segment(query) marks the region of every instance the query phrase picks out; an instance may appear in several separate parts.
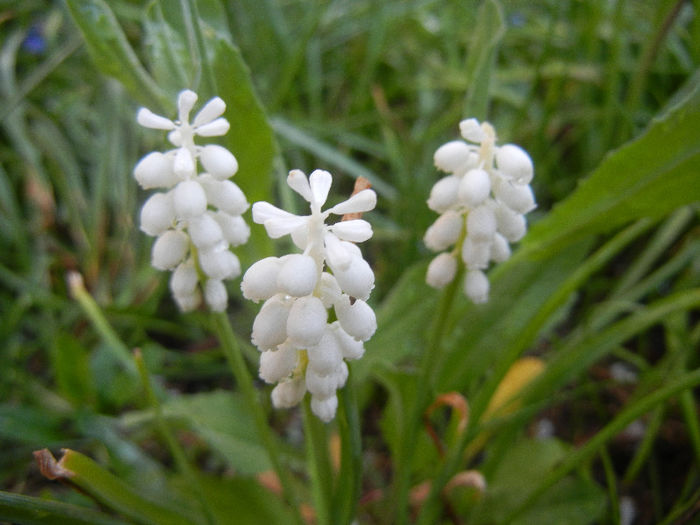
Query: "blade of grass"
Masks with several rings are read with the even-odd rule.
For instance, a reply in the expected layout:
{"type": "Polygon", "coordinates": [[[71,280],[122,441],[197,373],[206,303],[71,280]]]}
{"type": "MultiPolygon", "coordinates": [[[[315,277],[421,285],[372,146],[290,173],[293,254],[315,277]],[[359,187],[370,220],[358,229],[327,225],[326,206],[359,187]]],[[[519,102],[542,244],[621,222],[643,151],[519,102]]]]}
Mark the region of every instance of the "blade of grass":
{"type": "Polygon", "coordinates": [[[10,522],[25,525],[53,525],[57,523],[64,525],[126,525],[124,521],[109,516],[96,510],[66,503],[0,491],[0,520],[6,520],[10,522]]]}

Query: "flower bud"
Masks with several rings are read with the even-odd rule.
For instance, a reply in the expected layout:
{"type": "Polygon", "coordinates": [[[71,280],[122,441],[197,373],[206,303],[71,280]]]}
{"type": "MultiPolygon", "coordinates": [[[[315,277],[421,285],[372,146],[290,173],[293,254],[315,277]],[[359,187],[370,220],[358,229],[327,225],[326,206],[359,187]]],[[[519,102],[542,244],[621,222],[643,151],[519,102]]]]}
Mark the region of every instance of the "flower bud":
{"type": "Polygon", "coordinates": [[[156,268],[162,270],[172,269],[180,263],[184,258],[188,250],[189,244],[189,238],[185,233],[175,230],[168,230],[158,237],[153,246],[152,251],[152,265],[156,268]]]}
{"type": "Polygon", "coordinates": [[[483,129],[476,118],[464,119],[459,124],[460,132],[463,137],[467,140],[474,143],[480,144],[486,137],[485,133],[483,129]]]}
{"type": "Polygon", "coordinates": [[[312,412],[323,421],[327,423],[333,419],[336,413],[338,404],[338,400],[336,395],[329,396],[331,397],[321,399],[313,396],[310,404],[312,412]]]}
{"type": "Polygon", "coordinates": [[[201,294],[199,289],[195,289],[193,293],[189,294],[179,295],[174,294],[173,296],[177,305],[182,312],[187,312],[192,311],[199,307],[201,303],[201,294]]]}
{"type": "Polygon", "coordinates": [[[170,193],[154,193],[144,204],[140,213],[140,229],[149,235],[154,236],[159,235],[172,227],[175,221],[175,212],[172,200],[172,194],[170,193]]]}
{"type": "Polygon", "coordinates": [[[226,108],[225,102],[219,97],[214,97],[205,104],[195,117],[192,123],[193,127],[198,128],[198,127],[213,121],[222,115],[226,108]]]}
{"type": "Polygon", "coordinates": [[[508,180],[502,180],[494,187],[494,194],[499,201],[504,204],[517,213],[525,214],[532,210],[536,207],[532,190],[530,186],[526,184],[520,184],[514,183],[508,180]]]}
{"type": "Polygon", "coordinates": [[[506,261],[510,257],[511,253],[510,247],[508,242],[506,238],[499,233],[495,233],[493,239],[491,247],[490,256],[491,260],[498,263],[506,261]]]}
{"type": "Polygon", "coordinates": [[[332,331],[328,327],[323,333],[322,337],[316,345],[307,348],[307,352],[309,360],[309,367],[315,371],[318,375],[328,375],[335,371],[342,361],[342,351],[340,346],[332,331]]]}
{"type": "Polygon", "coordinates": [[[337,281],[334,276],[327,272],[322,272],[321,277],[321,282],[319,290],[320,297],[323,303],[325,308],[330,308],[341,297],[342,291],[337,281]]]}
{"type": "Polygon", "coordinates": [[[345,359],[352,360],[360,359],[364,354],[365,350],[362,342],[355,339],[351,336],[341,327],[339,322],[335,321],[331,326],[331,328],[341,349],[343,358],[345,359]]]}
{"type": "Polygon", "coordinates": [[[310,366],[306,371],[305,380],[307,390],[314,396],[321,398],[326,398],[334,395],[337,387],[337,379],[334,373],[323,375],[316,373],[310,366]]]}
{"type": "Polygon", "coordinates": [[[224,239],[233,246],[238,246],[246,243],[250,236],[250,228],[243,218],[239,215],[232,215],[222,211],[218,211],[213,216],[218,223],[222,230],[224,239]]]}
{"type": "Polygon", "coordinates": [[[467,272],[464,285],[465,293],[475,304],[482,304],[488,302],[489,286],[489,281],[485,274],[479,270],[473,270],[467,272]]]}
{"type": "Polygon", "coordinates": [[[434,251],[441,251],[446,249],[455,243],[458,239],[461,232],[464,221],[461,214],[453,210],[449,210],[439,216],[437,220],[428,228],[424,236],[425,245],[430,249],[434,251]]]}
{"type": "Polygon", "coordinates": [[[228,300],[228,296],[226,288],[224,284],[221,280],[211,279],[207,279],[204,289],[204,295],[206,303],[212,311],[221,312],[225,311],[228,300]]]}
{"type": "Polygon", "coordinates": [[[326,328],[327,312],[319,298],[312,296],[306,296],[295,299],[291,307],[287,321],[287,334],[290,340],[296,345],[301,348],[306,348],[318,344],[322,337],[326,328]]]}
{"type": "Polygon", "coordinates": [[[458,200],[458,191],[460,184],[461,178],[454,175],[449,175],[438,180],[433,186],[427,204],[430,209],[439,213],[443,213],[453,206],[457,204],[458,200]]]}
{"type": "Polygon", "coordinates": [[[426,281],[429,286],[439,289],[443,288],[453,280],[456,274],[457,268],[457,260],[451,253],[443,252],[434,258],[429,265],[426,276],[426,281]]]}
{"type": "Polygon", "coordinates": [[[444,144],[435,151],[434,158],[434,163],[437,168],[445,172],[456,174],[465,168],[469,162],[472,151],[472,148],[466,143],[460,140],[456,140],[444,144]]]}
{"type": "Polygon", "coordinates": [[[335,305],[335,311],[342,328],[351,336],[362,341],[367,341],[375,333],[377,326],[376,317],[374,312],[368,304],[362,300],[358,299],[351,305],[349,296],[343,295],[335,305]]]}
{"type": "Polygon", "coordinates": [[[467,235],[476,241],[490,242],[496,230],[497,224],[494,212],[488,205],[481,205],[470,212],[467,217],[467,235]]]}
{"type": "Polygon", "coordinates": [[[349,266],[344,270],[338,269],[334,271],[334,275],[338,284],[343,292],[353,297],[364,300],[368,299],[371,291],[374,287],[374,274],[368,263],[360,257],[353,257],[349,266]]]}
{"type": "Polygon", "coordinates": [[[232,215],[240,215],[248,209],[248,203],[244,194],[236,184],[229,180],[218,181],[211,179],[207,180],[206,177],[199,177],[205,181],[204,186],[209,203],[223,211],[232,215]]]}
{"type": "Polygon", "coordinates": [[[509,208],[505,206],[498,206],[495,211],[498,232],[499,232],[510,242],[517,242],[525,235],[527,227],[524,216],[513,211],[509,208]]]}
{"type": "Polygon", "coordinates": [[[318,278],[319,270],[313,258],[307,255],[299,254],[292,254],[284,258],[281,267],[277,276],[277,285],[278,289],[294,297],[303,297],[311,294],[315,288],[318,278]]]}
{"type": "Polygon", "coordinates": [[[297,405],[303,397],[306,391],[304,381],[299,379],[295,380],[284,381],[280,383],[272,390],[271,397],[274,408],[290,408],[297,405]]]}
{"type": "Polygon", "coordinates": [[[192,258],[189,258],[188,260],[179,264],[172,274],[170,280],[170,289],[175,296],[184,296],[191,295],[195,292],[198,282],[198,275],[192,258]]]}
{"type": "Polygon", "coordinates": [[[203,250],[199,252],[199,260],[202,271],[211,278],[220,280],[225,279],[232,278],[240,274],[241,269],[239,259],[224,245],[219,245],[212,249],[205,251],[203,250]]]}
{"type": "Polygon", "coordinates": [[[285,378],[290,376],[296,367],[298,356],[298,351],[292,344],[282,344],[275,350],[268,350],[261,353],[260,359],[259,376],[266,382],[270,384],[278,382],[285,378]]]}
{"type": "Polygon", "coordinates": [[[277,275],[280,269],[281,263],[280,259],[276,257],[268,257],[258,261],[248,268],[242,279],[241,286],[242,293],[245,298],[256,302],[262,300],[266,300],[278,293],[277,280],[277,275]]]}
{"type": "Polygon", "coordinates": [[[205,170],[214,178],[218,180],[224,180],[233,176],[238,171],[238,163],[234,155],[227,149],[218,145],[207,145],[202,148],[200,152],[200,159],[205,170]]]}
{"type": "Polygon", "coordinates": [[[193,242],[200,250],[208,250],[212,248],[223,240],[223,233],[217,221],[212,217],[210,213],[205,213],[200,216],[192,218],[188,224],[188,231],[193,242]]]}
{"type": "Polygon", "coordinates": [[[287,337],[287,332],[286,327],[290,309],[290,305],[286,302],[278,295],[267,300],[254,320],[252,331],[252,342],[262,351],[272,349],[286,341],[287,337]]]}
{"type": "MultiPolygon", "coordinates": [[[[180,179],[185,179],[195,174],[195,162],[191,151],[185,147],[181,147],[175,150],[175,154],[173,164],[173,170],[176,176],[180,179]]],[[[179,131],[175,131],[170,134],[179,136],[179,131]]]]}
{"type": "Polygon", "coordinates": [[[178,179],[173,170],[173,160],[162,153],[158,152],[152,152],[142,158],[134,168],[134,176],[138,183],[143,189],[160,188],[169,188],[176,184],[178,179]]]}
{"type": "Polygon", "coordinates": [[[468,269],[472,270],[479,269],[486,269],[490,260],[492,240],[476,240],[470,236],[467,236],[462,246],[462,251],[461,253],[462,259],[468,269]]]}
{"type": "Polygon", "coordinates": [[[488,197],[491,190],[491,185],[488,173],[482,169],[472,169],[465,174],[460,183],[458,193],[459,200],[469,208],[473,208],[483,203],[488,197]]]}
{"type": "Polygon", "coordinates": [[[174,188],[173,199],[175,211],[178,217],[186,219],[200,216],[207,210],[207,198],[205,193],[201,186],[198,182],[191,180],[187,180],[180,183],[174,188]]]}
{"type": "Polygon", "coordinates": [[[498,167],[507,177],[512,178],[517,184],[529,184],[533,178],[534,170],[531,158],[523,149],[516,145],[511,144],[507,144],[497,148],[495,156],[496,162],[498,167]]]}

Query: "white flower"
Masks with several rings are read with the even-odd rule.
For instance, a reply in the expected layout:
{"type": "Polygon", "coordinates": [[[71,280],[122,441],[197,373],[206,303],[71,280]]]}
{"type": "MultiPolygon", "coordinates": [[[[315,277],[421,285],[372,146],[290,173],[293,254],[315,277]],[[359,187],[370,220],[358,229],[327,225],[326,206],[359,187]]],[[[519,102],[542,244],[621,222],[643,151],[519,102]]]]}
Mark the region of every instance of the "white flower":
{"type": "Polygon", "coordinates": [[[156,193],[147,200],[140,213],[141,229],[149,235],[158,237],[153,249],[152,264],[159,269],[176,269],[170,284],[174,299],[183,312],[198,308],[203,294],[207,305],[214,311],[225,311],[228,296],[223,281],[240,275],[240,263],[229,247],[245,243],[251,231],[241,216],[248,208],[247,200],[238,186],[228,179],[236,173],[238,164],[234,156],[222,146],[212,145],[199,146],[194,143],[195,136],[208,137],[226,134],[229,123],[221,116],[227,106],[218,96],[207,102],[190,123],[189,115],[197,100],[197,95],[187,89],[178,95],[178,120],[172,121],[141,107],[137,115],[138,122],[145,127],[170,131],[168,139],[177,148],[164,153],[152,152],[143,157],[134,168],[134,176],[143,189],[162,188],[169,191],[162,193],[156,193]],[[199,160],[206,172],[200,174],[197,165],[199,160]],[[198,269],[204,278],[200,284],[198,269]]]}
{"type": "Polygon", "coordinates": [[[297,169],[289,173],[287,184],[310,204],[310,215],[296,216],[263,201],[253,204],[253,221],[263,225],[271,239],[289,235],[301,252],[280,257],[268,257],[253,264],[243,276],[241,287],[244,297],[254,301],[265,301],[253,324],[252,342],[261,350],[260,377],[267,382],[278,383],[272,392],[273,405],[278,408],[294,406],[302,399],[307,389],[311,393],[311,410],[325,423],[333,419],[337,408],[336,390],[344,385],[348,375],[348,368],[343,359],[359,359],[364,353],[363,342],[370,338],[376,329],[376,318],[372,309],[366,302],[374,285],[374,274],[355,243],[369,239],[373,233],[370,224],[365,220],[353,218],[328,225],[325,221],[332,215],[360,214],[372,210],[376,204],[376,193],[369,189],[361,189],[348,199],[324,211],[322,207],[326,202],[333,178],[327,171],[316,170],[308,177],[297,169]],[[328,322],[331,307],[337,320],[328,322]]]}
{"type": "Polygon", "coordinates": [[[464,285],[465,294],[478,304],[488,301],[489,282],[484,272],[491,261],[504,262],[511,254],[509,242],[516,242],[524,236],[527,230],[524,215],[536,207],[533,192],[529,185],[534,173],[533,164],[528,154],[521,147],[511,144],[497,146],[495,132],[490,124],[471,118],[460,122],[460,132],[465,141],[457,140],[446,143],[435,152],[435,166],[449,175],[437,181],[432,189],[427,203],[429,208],[441,214],[425,233],[424,242],[429,249],[441,253],[428,266],[426,281],[430,286],[441,288],[453,281],[457,272],[457,259],[459,255],[467,270],[464,285]]]}

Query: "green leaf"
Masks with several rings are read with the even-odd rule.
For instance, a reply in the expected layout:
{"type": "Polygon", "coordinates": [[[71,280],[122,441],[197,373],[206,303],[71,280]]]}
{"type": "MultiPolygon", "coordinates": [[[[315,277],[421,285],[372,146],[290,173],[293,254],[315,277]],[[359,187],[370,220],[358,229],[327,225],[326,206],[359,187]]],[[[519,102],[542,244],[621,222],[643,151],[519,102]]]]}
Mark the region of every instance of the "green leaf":
{"type": "Polygon", "coordinates": [[[589,177],[585,179],[571,196],[554,208],[548,216],[533,227],[522,248],[535,257],[548,257],[554,252],[591,235],[609,231],[626,223],[642,217],[660,217],[681,206],[700,200],[700,185],[697,180],[700,169],[700,143],[697,139],[697,131],[700,127],[700,85],[696,87],[683,101],[653,122],[642,135],[609,155],[589,177]]]}
{"type": "Polygon", "coordinates": [[[38,525],[43,524],[52,525],[58,523],[65,525],[120,525],[126,522],[116,519],[92,509],[75,505],[0,491],[0,520],[6,520],[13,523],[24,525],[38,525]]]}
{"type": "Polygon", "coordinates": [[[57,385],[61,394],[77,406],[89,406],[95,403],[96,397],[96,391],[89,365],[89,353],[80,342],[72,335],[60,331],[54,338],[50,355],[57,385]]]}
{"type": "Polygon", "coordinates": [[[475,28],[470,45],[466,67],[467,89],[464,104],[464,116],[477,118],[483,120],[487,118],[491,76],[494,69],[498,46],[505,32],[505,27],[502,9],[498,0],[488,0],[481,5],[477,15],[475,28]]]}
{"type": "Polygon", "coordinates": [[[70,14],[84,37],[88,51],[96,67],[104,74],[117,79],[123,84],[133,97],[150,107],[159,109],[167,105],[166,99],[163,92],[145,70],[128,41],[115,16],[106,2],[102,0],[66,0],[70,14]]]}

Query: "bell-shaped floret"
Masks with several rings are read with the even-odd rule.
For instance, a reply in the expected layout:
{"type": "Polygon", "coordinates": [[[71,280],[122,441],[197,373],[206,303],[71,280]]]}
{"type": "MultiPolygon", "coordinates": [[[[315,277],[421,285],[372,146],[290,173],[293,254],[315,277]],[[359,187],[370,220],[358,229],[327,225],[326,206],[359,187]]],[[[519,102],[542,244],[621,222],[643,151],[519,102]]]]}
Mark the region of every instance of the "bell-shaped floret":
{"type": "Polygon", "coordinates": [[[458,191],[458,196],[460,201],[469,208],[475,208],[484,202],[488,197],[491,190],[491,183],[488,173],[482,169],[472,169],[465,174],[460,183],[458,191]]]}
{"type": "Polygon", "coordinates": [[[199,289],[195,289],[195,290],[192,294],[184,295],[173,295],[174,299],[179,309],[183,312],[189,312],[194,310],[200,306],[202,298],[199,289]]]}
{"type": "Polygon", "coordinates": [[[257,347],[261,351],[272,349],[285,342],[287,338],[287,321],[291,306],[281,295],[276,295],[267,300],[254,320],[252,331],[252,341],[257,347]]]}
{"type": "Polygon", "coordinates": [[[174,173],[173,160],[171,157],[159,152],[152,152],[142,158],[134,168],[134,176],[140,186],[145,189],[158,188],[169,188],[175,185],[179,179],[174,173]]]}
{"type": "Polygon", "coordinates": [[[343,292],[353,297],[364,300],[368,299],[371,291],[374,287],[374,274],[370,266],[362,257],[352,257],[350,265],[344,269],[334,269],[333,271],[337,282],[343,292]]]}
{"type": "Polygon", "coordinates": [[[352,261],[353,257],[361,257],[361,252],[355,244],[345,241],[341,241],[334,233],[326,232],[323,237],[325,250],[325,259],[328,264],[334,271],[347,269],[352,261]]]}
{"type": "Polygon", "coordinates": [[[208,279],[205,284],[204,289],[204,297],[207,304],[212,311],[223,312],[226,308],[228,300],[228,296],[226,288],[224,284],[221,280],[213,279],[208,279]]]}
{"type": "Polygon", "coordinates": [[[370,211],[375,208],[377,199],[376,194],[372,189],[364,189],[353,195],[348,199],[332,207],[329,211],[330,212],[337,215],[341,215],[355,213],[362,213],[370,211]]]}
{"type": "Polygon", "coordinates": [[[509,144],[505,144],[497,149],[495,156],[497,165],[503,174],[512,179],[519,184],[529,184],[533,178],[534,170],[533,164],[529,154],[517,145],[509,144]]]}
{"type": "Polygon", "coordinates": [[[458,239],[462,230],[464,220],[461,214],[453,210],[448,210],[440,216],[427,230],[424,236],[425,245],[430,249],[434,251],[442,251],[454,244],[458,239]]]}
{"type": "Polygon", "coordinates": [[[492,238],[485,240],[476,240],[470,235],[466,237],[466,238],[462,246],[462,251],[461,253],[462,259],[468,269],[472,270],[479,269],[487,269],[491,255],[491,250],[492,238]]]}
{"type": "Polygon", "coordinates": [[[309,361],[309,367],[313,369],[318,375],[327,375],[333,373],[343,360],[342,350],[332,330],[327,326],[318,344],[307,348],[307,353],[309,361]]]}
{"type": "Polygon", "coordinates": [[[241,271],[239,259],[228,248],[224,242],[209,250],[199,252],[199,260],[201,268],[205,274],[211,278],[220,280],[237,277],[241,271]]]}
{"type": "Polygon", "coordinates": [[[290,376],[296,367],[298,358],[298,350],[291,344],[285,343],[280,345],[276,350],[269,350],[262,352],[260,357],[259,376],[267,383],[272,384],[290,376]]]}
{"type": "Polygon", "coordinates": [[[277,276],[277,286],[279,290],[284,292],[293,297],[301,297],[309,295],[312,293],[317,283],[319,275],[319,270],[313,258],[307,255],[299,254],[293,254],[283,258],[283,262],[277,276]]]}
{"type": "Polygon", "coordinates": [[[189,247],[189,238],[185,233],[175,230],[168,230],[158,237],[153,246],[152,251],[152,265],[156,268],[162,270],[168,270],[174,268],[184,259],[189,247]]]}
{"type": "Polygon", "coordinates": [[[467,272],[464,284],[465,293],[474,303],[479,304],[485,303],[488,301],[489,287],[489,281],[485,274],[479,270],[472,270],[467,272]]]}
{"type": "Polygon", "coordinates": [[[362,300],[356,299],[352,304],[348,295],[343,295],[335,305],[335,312],[342,328],[351,336],[361,341],[366,341],[371,338],[377,328],[376,315],[370,306],[362,300]]]}
{"type": "Polygon", "coordinates": [[[508,241],[504,236],[499,233],[495,233],[493,239],[491,246],[490,257],[493,261],[498,263],[506,261],[510,257],[511,253],[510,247],[508,241]]]}
{"type": "Polygon", "coordinates": [[[205,145],[200,152],[200,159],[205,170],[214,178],[218,180],[224,180],[233,176],[238,171],[238,163],[234,155],[227,149],[218,145],[205,145]]]}
{"type": "Polygon", "coordinates": [[[232,215],[240,215],[246,211],[249,205],[243,192],[236,184],[229,180],[225,180],[219,181],[205,175],[198,178],[204,188],[209,203],[223,211],[232,215]]]}
{"type": "Polygon", "coordinates": [[[192,258],[189,259],[179,264],[172,274],[170,280],[170,288],[174,296],[185,296],[193,294],[198,284],[198,275],[192,258]]]}
{"type": "Polygon", "coordinates": [[[354,360],[359,359],[363,356],[365,351],[363,343],[350,336],[340,325],[339,321],[335,321],[331,324],[331,328],[340,346],[342,353],[343,359],[354,360]]]}
{"type": "Polygon", "coordinates": [[[536,207],[532,190],[530,186],[526,184],[520,184],[514,183],[509,180],[502,179],[495,185],[494,194],[499,201],[504,204],[517,213],[525,214],[532,210],[536,207]]]}
{"type": "Polygon", "coordinates": [[[459,140],[455,140],[442,145],[436,151],[434,155],[434,163],[437,168],[445,172],[455,174],[462,174],[470,162],[472,155],[472,147],[463,141],[459,140]]]}
{"type": "Polygon", "coordinates": [[[326,328],[327,312],[320,299],[314,296],[309,295],[295,299],[290,309],[287,321],[287,334],[291,342],[301,348],[306,348],[318,344],[322,337],[326,328]]]}
{"type": "Polygon", "coordinates": [[[192,218],[188,223],[188,231],[193,242],[197,248],[204,250],[211,249],[223,240],[223,233],[219,224],[210,213],[205,213],[200,216],[192,218]]]}
{"type": "Polygon", "coordinates": [[[334,417],[336,413],[338,404],[338,400],[336,395],[333,395],[327,398],[319,398],[316,396],[312,396],[310,405],[313,413],[320,419],[326,423],[330,422],[334,417]]]}
{"type": "Polygon", "coordinates": [[[207,197],[202,187],[197,181],[191,180],[186,180],[178,184],[173,191],[173,201],[176,214],[179,218],[188,219],[202,215],[207,210],[207,197]]]}
{"type": "Polygon", "coordinates": [[[430,209],[439,213],[443,213],[458,203],[458,194],[461,178],[454,175],[449,175],[437,181],[432,188],[427,204],[430,209]]]}
{"type": "Polygon", "coordinates": [[[140,213],[140,229],[150,236],[157,236],[164,232],[173,226],[176,218],[172,198],[172,192],[166,193],[154,193],[144,204],[140,213]]]}
{"type": "Polygon", "coordinates": [[[306,388],[312,395],[321,398],[326,398],[334,395],[337,388],[337,379],[336,374],[333,373],[325,375],[321,375],[315,372],[313,368],[308,367],[305,376],[306,388]]]}
{"type": "Polygon", "coordinates": [[[426,279],[427,284],[434,288],[441,289],[451,282],[455,277],[457,270],[457,259],[451,253],[443,252],[435,257],[430,263],[427,270],[426,279]]]}
{"type": "Polygon", "coordinates": [[[496,231],[497,225],[496,217],[494,211],[491,206],[484,204],[476,208],[470,212],[467,217],[467,236],[478,242],[490,242],[493,236],[496,231]]]}
{"type": "Polygon", "coordinates": [[[243,218],[239,215],[232,215],[222,211],[218,211],[213,216],[221,228],[224,239],[232,246],[238,246],[246,243],[250,236],[250,228],[243,218]]]}
{"type": "Polygon", "coordinates": [[[479,144],[486,138],[485,132],[476,118],[470,118],[464,120],[459,123],[460,133],[468,141],[479,144]]]}
{"type": "MultiPolygon", "coordinates": [[[[175,174],[180,180],[185,179],[195,174],[195,161],[192,153],[187,147],[181,147],[174,151],[173,170],[175,174]]],[[[178,131],[174,131],[170,135],[178,134],[178,131]]]]}
{"type": "Polygon", "coordinates": [[[506,206],[500,205],[495,210],[495,214],[497,222],[497,226],[498,232],[502,234],[509,242],[517,242],[525,235],[527,228],[525,219],[523,215],[515,212],[506,206]]]}
{"type": "Polygon", "coordinates": [[[340,297],[342,293],[340,286],[334,276],[327,272],[322,272],[321,277],[321,281],[319,291],[319,295],[326,309],[330,308],[340,297]]]}
{"type": "Polygon", "coordinates": [[[268,299],[279,292],[277,285],[277,276],[280,270],[281,262],[279,258],[275,257],[268,257],[258,261],[248,268],[243,277],[241,284],[241,289],[244,297],[255,302],[268,299]]]}
{"type": "Polygon", "coordinates": [[[303,380],[300,378],[281,382],[275,386],[271,394],[272,403],[275,408],[290,408],[297,405],[302,399],[306,391],[305,384],[303,380]]]}

